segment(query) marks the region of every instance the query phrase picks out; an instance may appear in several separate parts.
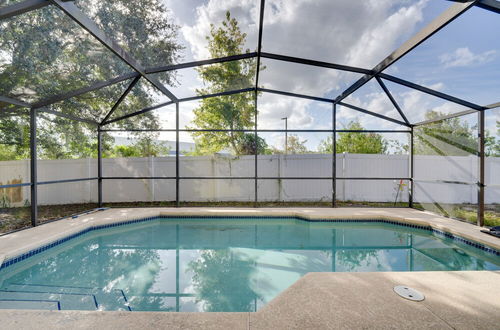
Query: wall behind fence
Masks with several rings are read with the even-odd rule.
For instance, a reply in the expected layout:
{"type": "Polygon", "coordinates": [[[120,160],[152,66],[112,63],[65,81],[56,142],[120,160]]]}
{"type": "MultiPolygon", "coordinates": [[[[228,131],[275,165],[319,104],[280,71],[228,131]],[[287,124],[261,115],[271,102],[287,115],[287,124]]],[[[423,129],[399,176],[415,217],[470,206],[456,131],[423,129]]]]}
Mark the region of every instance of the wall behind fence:
{"type": "MultiPolygon", "coordinates": [[[[384,155],[338,154],[336,158],[337,162],[337,177],[408,177],[408,155],[384,155]]],[[[331,156],[318,154],[310,155],[271,155],[259,156],[259,176],[268,177],[291,177],[304,176],[311,177],[329,177],[332,172],[331,156]]],[[[136,179],[138,180],[103,180],[104,202],[167,201],[175,200],[175,180],[136,179]]],[[[331,201],[331,180],[324,180],[258,180],[259,201],[331,201]]],[[[253,201],[253,180],[206,180],[200,181],[183,179],[181,183],[181,199],[185,201],[253,201]]],[[[254,156],[244,156],[235,158],[218,155],[217,156],[181,157],[181,176],[209,176],[228,175],[233,177],[248,176],[248,168],[253,166],[254,156]]],[[[104,176],[175,176],[175,157],[160,157],[158,158],[120,158],[103,160],[104,176]]],[[[400,181],[396,180],[337,180],[337,200],[348,201],[394,202],[400,181]]],[[[457,167],[440,166],[441,156],[415,156],[415,176],[422,180],[436,180],[443,179],[470,182],[477,170],[476,157],[466,161],[461,157],[448,157],[448,164],[456,158],[457,167]]],[[[57,189],[47,189],[48,185],[39,187],[39,205],[97,202],[97,181],[84,181],[66,185],[62,184],[57,185],[57,189]]],[[[43,181],[58,180],[62,178],[85,178],[97,176],[97,163],[95,159],[80,159],[76,160],[38,160],[39,169],[44,173],[43,181]]],[[[432,196],[441,195],[440,202],[459,203],[475,202],[477,193],[476,185],[464,186],[454,189],[447,185],[434,185],[432,194],[419,196],[419,201],[432,202],[432,196]]],[[[0,183],[16,177],[23,182],[29,182],[29,161],[0,161],[0,183]]],[[[16,196],[22,196],[11,201],[13,206],[21,206],[29,197],[29,187],[22,187],[16,196]]],[[[500,190],[486,196],[486,203],[494,203],[500,201],[500,190]]],[[[500,158],[487,158],[487,168],[500,168],[500,158]]],[[[406,184],[399,193],[398,201],[407,201],[408,195],[406,184]]],[[[486,178],[486,184],[499,184],[498,179],[492,176],[486,178]]]]}

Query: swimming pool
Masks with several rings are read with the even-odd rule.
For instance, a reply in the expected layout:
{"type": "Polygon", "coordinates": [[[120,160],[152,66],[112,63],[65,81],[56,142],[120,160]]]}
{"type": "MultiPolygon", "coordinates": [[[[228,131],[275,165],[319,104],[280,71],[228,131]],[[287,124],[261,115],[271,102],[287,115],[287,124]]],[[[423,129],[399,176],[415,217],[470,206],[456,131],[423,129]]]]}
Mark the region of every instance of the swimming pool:
{"type": "Polygon", "coordinates": [[[349,221],[313,222],[292,218],[185,218],[146,219],[127,224],[114,224],[111,228],[98,227],[80,233],[60,244],[54,244],[38,251],[33,251],[19,260],[4,262],[0,271],[0,308],[83,310],[177,311],[256,311],[308,272],[487,270],[500,270],[500,257],[498,253],[482,246],[476,247],[428,228],[418,228],[380,221],[349,221]]]}

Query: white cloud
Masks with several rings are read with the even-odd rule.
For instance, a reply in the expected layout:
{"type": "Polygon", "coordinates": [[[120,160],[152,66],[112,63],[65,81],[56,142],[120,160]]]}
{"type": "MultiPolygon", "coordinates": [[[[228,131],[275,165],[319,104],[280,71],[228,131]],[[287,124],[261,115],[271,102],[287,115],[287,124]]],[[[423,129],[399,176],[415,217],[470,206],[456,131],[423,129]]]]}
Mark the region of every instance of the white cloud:
{"type": "MultiPolygon", "coordinates": [[[[263,43],[263,51],[344,64],[371,68],[397,47],[402,42],[413,33],[417,24],[423,20],[423,10],[429,0],[412,1],[374,0],[360,2],[348,0],[267,0],[266,4],[263,43]]],[[[206,0],[196,8],[195,18],[185,19],[180,18],[182,35],[187,42],[188,54],[192,54],[193,59],[202,59],[211,57],[206,49],[207,42],[205,38],[210,30],[210,23],[221,23],[228,9],[238,21],[243,32],[247,33],[246,47],[255,51],[257,44],[259,1],[251,0],[206,0]]],[[[303,65],[268,60],[262,62],[268,67],[261,75],[260,85],[280,90],[317,96],[333,98],[359,77],[355,74],[303,65]]],[[[291,123],[305,128],[321,126],[318,120],[307,108],[309,101],[281,96],[273,96],[260,104],[259,115],[265,124],[261,128],[284,116],[289,116],[291,123]]],[[[364,102],[365,106],[383,108],[381,95],[373,95],[373,100],[364,102]]],[[[200,83],[192,80],[193,84],[200,83]]],[[[389,116],[394,113],[386,112],[389,116]]],[[[382,121],[376,118],[377,123],[382,121]]]]}
{"type": "Polygon", "coordinates": [[[196,20],[194,25],[185,25],[181,27],[181,32],[187,42],[192,54],[195,59],[206,59],[210,57],[207,47],[207,42],[206,37],[210,32],[210,24],[220,24],[225,18],[226,12],[229,11],[233,17],[237,19],[240,27],[243,32],[247,33],[247,43],[245,47],[255,51],[256,46],[256,31],[258,28],[258,2],[253,0],[210,0],[196,8],[196,20]]]}
{"type": "Polygon", "coordinates": [[[491,61],[495,58],[497,54],[497,50],[491,50],[483,52],[484,53],[474,54],[467,46],[462,48],[458,48],[453,52],[444,54],[440,56],[440,60],[441,64],[443,64],[445,68],[456,67],[463,67],[473,65],[478,65],[486,63],[491,61]]]}

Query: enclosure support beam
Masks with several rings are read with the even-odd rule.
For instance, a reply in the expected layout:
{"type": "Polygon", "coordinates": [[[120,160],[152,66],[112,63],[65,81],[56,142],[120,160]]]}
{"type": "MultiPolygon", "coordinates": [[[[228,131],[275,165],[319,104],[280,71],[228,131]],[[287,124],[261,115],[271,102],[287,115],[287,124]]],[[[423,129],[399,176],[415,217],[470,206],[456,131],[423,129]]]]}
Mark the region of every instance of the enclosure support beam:
{"type": "Polygon", "coordinates": [[[101,122],[101,125],[107,121],[112,115],[116,110],[131,91],[136,85],[140,79],[141,77],[139,76],[135,78],[134,78],[127,88],[113,106],[110,111],[109,111],[101,122]]]}
{"type": "Polygon", "coordinates": [[[411,127],[410,136],[410,149],[409,170],[410,177],[409,198],[409,207],[412,208],[415,206],[413,205],[414,199],[414,127],[411,127]]]}
{"type": "Polygon", "coordinates": [[[30,105],[29,104],[19,100],[12,98],[4,96],[0,96],[0,102],[7,103],[13,105],[15,105],[23,107],[30,107],[30,105]]]}
{"type": "MultiPolygon", "coordinates": [[[[414,124],[412,125],[415,126],[419,126],[448,119],[464,116],[470,114],[478,112],[476,111],[478,110],[469,109],[463,111],[446,115],[434,119],[422,121],[414,124]]],[[[481,107],[485,110],[481,110],[483,111],[498,108],[500,107],[500,102],[499,102],[481,107]]]]}
{"type": "Polygon", "coordinates": [[[260,72],[260,68],[262,53],[262,48],[263,28],[264,18],[265,0],[261,0],[260,3],[259,28],[258,33],[257,56],[256,71],[255,83],[254,96],[255,105],[254,118],[254,135],[255,143],[254,174],[254,207],[258,207],[258,153],[259,155],[258,127],[257,123],[258,119],[258,93],[260,72]]]}
{"type": "Polygon", "coordinates": [[[405,122],[388,117],[368,110],[366,110],[360,107],[345,103],[341,102],[336,102],[334,103],[357,111],[376,117],[387,120],[388,121],[393,122],[400,125],[408,127],[412,126],[405,123],[405,122]]]}
{"type": "Polygon", "coordinates": [[[102,162],[102,135],[101,126],[98,126],[97,131],[97,145],[98,151],[97,153],[98,157],[97,161],[98,171],[98,207],[103,207],[103,196],[102,183],[103,179],[102,162]]]}
{"type": "Polygon", "coordinates": [[[332,155],[333,159],[332,166],[332,206],[334,209],[337,205],[336,204],[336,195],[337,197],[336,190],[336,153],[337,149],[336,142],[336,104],[333,104],[332,113],[332,126],[333,130],[332,139],[332,155]]]}
{"type": "Polygon", "coordinates": [[[410,125],[410,123],[402,110],[399,105],[394,98],[392,94],[388,89],[380,77],[376,76],[376,79],[378,83],[385,93],[386,95],[390,100],[393,105],[396,109],[407,125],[410,125]]]}
{"type": "Polygon", "coordinates": [[[179,102],[175,103],[176,107],[176,170],[175,181],[176,189],[175,187],[176,195],[176,207],[180,207],[180,199],[179,201],[180,196],[179,192],[180,186],[179,182],[180,184],[179,176],[180,178],[179,157],[179,152],[180,154],[179,145],[180,145],[179,140],[179,102]]]}
{"type": "Polygon", "coordinates": [[[31,192],[31,223],[32,227],[37,226],[38,211],[37,192],[37,128],[37,109],[32,108],[30,111],[30,168],[31,184],[30,188],[31,192]]]}
{"type": "Polygon", "coordinates": [[[254,207],[258,207],[258,157],[259,151],[258,128],[257,124],[258,114],[258,95],[257,88],[254,92],[254,100],[255,104],[254,113],[254,138],[255,142],[254,153],[255,154],[254,159],[254,207]]]}
{"type": "Polygon", "coordinates": [[[89,18],[72,2],[67,2],[60,0],[50,0],[56,5],[78,24],[87,31],[102,44],[130,66],[153,85],[166,96],[173,101],[177,101],[177,97],[155,78],[148,75],[142,65],[122,48],[117,42],[108,36],[98,27],[96,23],[89,18]]]}
{"type": "Polygon", "coordinates": [[[437,91],[430,88],[413,83],[403,79],[398,78],[394,76],[382,73],[377,76],[378,80],[382,78],[404,86],[410,88],[420,91],[420,92],[428,94],[460,105],[466,107],[476,110],[484,110],[483,107],[456,97],[437,91]]]}
{"type": "Polygon", "coordinates": [[[478,171],[479,169],[478,178],[478,185],[477,183],[478,191],[478,198],[477,221],[477,226],[484,226],[484,209],[485,205],[484,201],[485,195],[484,191],[485,189],[485,114],[483,110],[478,113],[478,136],[479,150],[478,154],[479,162],[478,171]]]}
{"type": "Polygon", "coordinates": [[[255,58],[257,55],[256,51],[251,53],[248,53],[217,58],[210,59],[206,60],[196,61],[170,65],[159,67],[148,68],[145,70],[147,74],[149,74],[165,72],[201,66],[227,62],[236,61],[244,59],[255,58]]]}
{"type": "Polygon", "coordinates": [[[65,118],[75,121],[81,122],[93,125],[99,125],[99,123],[93,120],[81,118],[73,115],[60,112],[52,110],[46,108],[42,108],[32,107],[37,109],[41,113],[46,113],[65,118]]]}
{"type": "Polygon", "coordinates": [[[287,62],[313,66],[327,68],[337,70],[357,73],[366,74],[371,74],[373,71],[362,68],[338,64],[319,61],[308,59],[289,56],[275,54],[263,52],[260,55],[264,58],[272,59],[287,62]]]}
{"type": "MultiPolygon", "coordinates": [[[[180,103],[209,98],[236,94],[241,93],[254,91],[256,89],[254,87],[242,89],[227,91],[218,93],[202,95],[191,97],[179,99],[176,102],[180,103]]],[[[175,102],[169,101],[146,108],[136,112],[119,117],[108,121],[101,125],[106,125],[115,122],[142,114],[170,105],[174,104],[175,102]]]]}
{"type": "Polygon", "coordinates": [[[31,11],[42,8],[51,4],[48,0],[27,0],[22,2],[16,3],[6,7],[0,9],[0,20],[6,19],[12,17],[31,11]]]}
{"type": "Polygon", "coordinates": [[[38,102],[31,105],[38,108],[46,106],[55,103],[67,100],[74,97],[111,86],[136,77],[140,76],[140,74],[136,72],[130,72],[132,73],[125,74],[109,80],[96,82],[89,86],[81,88],[65,93],[50,97],[38,102]]]}
{"type": "Polygon", "coordinates": [[[341,101],[357,90],[370,80],[376,75],[380,73],[416,47],[436,33],[473,6],[477,1],[465,1],[463,2],[454,4],[445,11],[425,27],[408,40],[396,50],[389,55],[377,65],[373,69],[371,74],[367,74],[362,77],[345,90],[335,99],[335,104],[341,101]]]}

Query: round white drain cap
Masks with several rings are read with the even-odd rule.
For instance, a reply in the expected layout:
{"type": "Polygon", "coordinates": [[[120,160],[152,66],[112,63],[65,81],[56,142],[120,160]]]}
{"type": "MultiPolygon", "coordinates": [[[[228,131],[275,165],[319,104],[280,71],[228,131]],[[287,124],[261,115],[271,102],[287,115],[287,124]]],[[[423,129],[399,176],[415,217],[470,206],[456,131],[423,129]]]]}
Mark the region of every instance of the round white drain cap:
{"type": "Polygon", "coordinates": [[[400,296],[406,299],[414,301],[423,301],[425,298],[423,294],[418,291],[407,286],[405,286],[399,285],[401,286],[396,286],[394,287],[394,291],[400,296]]]}

